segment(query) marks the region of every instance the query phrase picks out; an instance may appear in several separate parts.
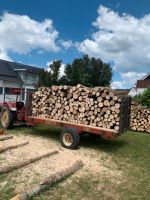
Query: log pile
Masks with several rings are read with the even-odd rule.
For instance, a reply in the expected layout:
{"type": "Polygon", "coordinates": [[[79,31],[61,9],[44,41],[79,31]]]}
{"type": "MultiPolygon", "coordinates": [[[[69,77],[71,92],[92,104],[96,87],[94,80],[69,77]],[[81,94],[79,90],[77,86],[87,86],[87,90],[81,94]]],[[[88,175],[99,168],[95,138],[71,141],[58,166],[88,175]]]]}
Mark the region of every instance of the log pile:
{"type": "Polygon", "coordinates": [[[141,105],[134,101],[133,100],[131,104],[131,108],[130,125],[131,129],[135,131],[146,132],[150,132],[150,109],[147,108],[141,105]]]}
{"type": "Polygon", "coordinates": [[[78,84],[77,86],[62,86],[42,87],[38,89],[38,91],[33,94],[32,108],[32,112],[33,116],[40,117],[44,117],[64,121],[81,124],[88,125],[96,127],[100,127],[109,129],[113,129],[117,131],[119,130],[119,125],[120,119],[119,115],[120,113],[121,99],[113,93],[113,91],[109,88],[100,87],[90,88],[78,84]]]}

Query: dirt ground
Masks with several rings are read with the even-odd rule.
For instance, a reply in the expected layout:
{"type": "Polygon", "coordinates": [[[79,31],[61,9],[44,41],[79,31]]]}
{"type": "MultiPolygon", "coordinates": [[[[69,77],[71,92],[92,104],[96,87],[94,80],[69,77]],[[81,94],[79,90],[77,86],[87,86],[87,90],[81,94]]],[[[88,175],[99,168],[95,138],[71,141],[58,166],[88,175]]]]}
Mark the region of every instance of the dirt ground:
{"type": "MultiPolygon", "coordinates": [[[[11,173],[9,173],[12,178],[14,186],[14,193],[17,194],[23,191],[27,190],[42,180],[49,175],[64,169],[72,164],[77,160],[81,160],[84,164],[83,168],[77,172],[71,177],[66,180],[63,184],[67,183],[71,181],[72,177],[82,177],[87,174],[91,174],[104,176],[119,183],[122,176],[121,170],[118,170],[113,162],[106,153],[102,152],[97,155],[97,151],[91,148],[80,147],[79,149],[75,150],[69,150],[64,148],[60,145],[59,141],[45,138],[41,136],[27,135],[18,134],[13,136],[13,138],[5,141],[0,141],[0,148],[14,144],[18,144],[29,140],[29,144],[12,150],[9,150],[0,154],[0,169],[5,168],[6,166],[14,164],[30,158],[34,158],[35,156],[44,154],[51,151],[58,150],[59,153],[49,157],[41,159],[41,160],[31,164],[27,166],[17,170],[11,173]],[[106,157],[107,155],[107,159],[103,159],[106,157]]],[[[0,182],[0,186],[1,190],[8,184],[9,180],[9,174],[8,178],[0,182]]]]}

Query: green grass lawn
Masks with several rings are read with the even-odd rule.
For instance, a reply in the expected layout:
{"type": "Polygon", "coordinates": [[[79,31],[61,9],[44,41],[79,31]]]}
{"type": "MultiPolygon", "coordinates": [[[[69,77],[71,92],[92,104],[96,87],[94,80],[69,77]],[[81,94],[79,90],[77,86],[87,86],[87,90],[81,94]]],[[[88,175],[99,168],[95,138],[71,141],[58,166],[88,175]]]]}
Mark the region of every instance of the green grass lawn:
{"type": "MultiPolygon", "coordinates": [[[[81,147],[94,149],[97,154],[104,152],[109,156],[116,165],[118,169],[122,171],[122,178],[117,186],[112,180],[107,177],[100,179],[98,177],[88,173],[85,177],[72,178],[72,181],[65,185],[63,182],[55,184],[49,189],[42,192],[38,195],[31,199],[49,200],[47,199],[58,200],[70,200],[68,199],[76,200],[83,199],[88,200],[111,199],[139,199],[150,200],[150,135],[130,131],[116,139],[110,141],[102,139],[96,138],[91,139],[91,138],[87,136],[82,136],[80,144],[81,147]]],[[[20,132],[23,134],[31,134],[42,135],[46,138],[50,138],[53,140],[59,140],[59,134],[60,130],[53,127],[37,126],[39,127],[30,128],[24,127],[11,130],[8,132],[16,134],[20,132]]],[[[8,190],[7,193],[12,192],[12,187],[7,186],[8,190]]],[[[104,164],[107,159],[107,155],[104,159],[104,164]]],[[[1,191],[1,195],[4,192],[6,191],[1,191]]],[[[2,181],[2,175],[0,181],[2,181]]]]}

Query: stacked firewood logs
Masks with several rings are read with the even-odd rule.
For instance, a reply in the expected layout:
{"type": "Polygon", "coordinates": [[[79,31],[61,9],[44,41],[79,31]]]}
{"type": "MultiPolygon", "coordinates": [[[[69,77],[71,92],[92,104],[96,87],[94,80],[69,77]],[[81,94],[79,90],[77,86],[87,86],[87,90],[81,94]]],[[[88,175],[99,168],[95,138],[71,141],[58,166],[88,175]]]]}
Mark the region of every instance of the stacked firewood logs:
{"type": "Polygon", "coordinates": [[[131,104],[131,108],[130,125],[131,129],[137,131],[146,132],[150,132],[150,109],[146,108],[134,101],[133,100],[131,104]]]}
{"type": "Polygon", "coordinates": [[[33,95],[33,99],[32,106],[33,106],[32,111],[33,116],[43,117],[47,117],[58,120],[67,121],[69,122],[100,127],[117,130],[119,130],[119,123],[120,119],[119,115],[120,111],[120,104],[121,100],[116,96],[114,94],[109,88],[98,87],[94,88],[88,88],[79,84],[73,87],[69,86],[62,86],[42,87],[33,95]]]}
{"type": "Polygon", "coordinates": [[[91,88],[86,87],[79,84],[76,86],[62,86],[42,87],[38,89],[38,91],[33,94],[32,108],[32,112],[33,116],[50,118],[53,119],[64,121],[81,124],[110,129],[119,130],[120,116],[119,118],[121,99],[114,95],[113,91],[108,88],[101,87],[91,88]]]}

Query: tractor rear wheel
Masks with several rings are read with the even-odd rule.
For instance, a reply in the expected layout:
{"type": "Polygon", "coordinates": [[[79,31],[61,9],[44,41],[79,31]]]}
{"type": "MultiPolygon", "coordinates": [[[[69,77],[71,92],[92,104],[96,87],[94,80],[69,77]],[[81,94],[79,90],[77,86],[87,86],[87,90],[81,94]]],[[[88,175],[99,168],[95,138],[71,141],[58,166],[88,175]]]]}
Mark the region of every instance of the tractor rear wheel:
{"type": "Polygon", "coordinates": [[[2,127],[6,129],[11,129],[13,127],[14,121],[14,113],[6,107],[3,107],[1,111],[0,119],[2,127]]]}

